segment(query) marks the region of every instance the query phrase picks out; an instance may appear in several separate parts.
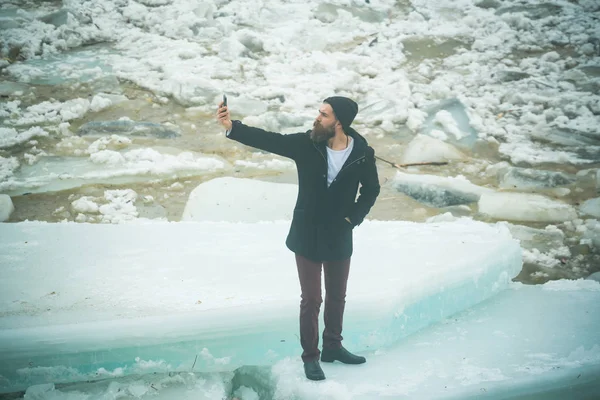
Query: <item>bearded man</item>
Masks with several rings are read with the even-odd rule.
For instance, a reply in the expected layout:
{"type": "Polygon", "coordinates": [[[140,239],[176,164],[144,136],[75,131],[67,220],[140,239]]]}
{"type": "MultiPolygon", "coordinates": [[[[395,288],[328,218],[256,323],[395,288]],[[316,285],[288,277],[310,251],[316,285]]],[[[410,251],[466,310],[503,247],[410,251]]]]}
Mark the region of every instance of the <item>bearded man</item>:
{"type": "Polygon", "coordinates": [[[325,376],[319,362],[339,361],[346,364],[361,364],[366,361],[364,357],[352,354],[342,346],[342,330],[346,291],[353,246],[353,228],[361,224],[375,202],[380,190],[374,152],[365,139],[350,127],[359,109],[354,101],[345,97],[335,96],[324,99],[313,125],[313,129],[303,133],[284,135],[245,125],[238,121],[231,121],[228,108],[221,103],[217,112],[217,118],[227,131],[227,137],[249,146],[290,158],[296,162],[298,175],[299,189],[291,226],[286,242],[287,247],[294,252],[301,289],[300,316],[300,339],[303,350],[302,357],[306,377],[311,380],[324,380],[325,376]],[[321,271],[323,267],[325,278],[325,293],[323,351],[319,352],[319,313],[322,302],[321,287],[321,271]],[[357,198],[360,183],[360,194],[357,198]]]}

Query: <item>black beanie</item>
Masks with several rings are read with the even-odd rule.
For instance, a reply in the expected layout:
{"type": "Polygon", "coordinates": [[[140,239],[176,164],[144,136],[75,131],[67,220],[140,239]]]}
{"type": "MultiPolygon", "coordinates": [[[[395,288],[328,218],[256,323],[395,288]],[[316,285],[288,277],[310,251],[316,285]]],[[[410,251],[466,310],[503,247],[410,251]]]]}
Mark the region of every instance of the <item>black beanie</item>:
{"type": "Polygon", "coordinates": [[[333,96],[326,98],[323,102],[330,104],[335,114],[335,116],[340,122],[343,128],[346,129],[350,126],[358,112],[358,107],[357,103],[350,99],[346,97],[337,96],[333,96]]]}

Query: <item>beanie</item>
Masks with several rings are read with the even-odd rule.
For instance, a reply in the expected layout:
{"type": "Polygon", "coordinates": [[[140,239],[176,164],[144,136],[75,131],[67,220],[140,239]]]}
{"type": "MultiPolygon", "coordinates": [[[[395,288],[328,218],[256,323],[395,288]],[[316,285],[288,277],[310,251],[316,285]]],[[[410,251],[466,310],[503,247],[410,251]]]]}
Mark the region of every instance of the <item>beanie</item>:
{"type": "Polygon", "coordinates": [[[326,98],[323,102],[330,104],[334,112],[335,116],[340,122],[343,128],[345,129],[349,127],[353,121],[358,111],[358,107],[357,103],[350,99],[346,97],[338,96],[334,96],[326,98]]]}

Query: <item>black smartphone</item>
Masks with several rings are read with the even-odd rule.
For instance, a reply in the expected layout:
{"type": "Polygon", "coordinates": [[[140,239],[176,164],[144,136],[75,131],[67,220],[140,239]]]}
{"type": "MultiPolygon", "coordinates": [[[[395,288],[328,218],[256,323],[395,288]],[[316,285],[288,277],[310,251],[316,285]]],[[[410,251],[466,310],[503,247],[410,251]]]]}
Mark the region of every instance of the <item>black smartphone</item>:
{"type": "Polygon", "coordinates": [[[223,98],[223,107],[227,107],[227,97],[224,93],[223,98]]]}

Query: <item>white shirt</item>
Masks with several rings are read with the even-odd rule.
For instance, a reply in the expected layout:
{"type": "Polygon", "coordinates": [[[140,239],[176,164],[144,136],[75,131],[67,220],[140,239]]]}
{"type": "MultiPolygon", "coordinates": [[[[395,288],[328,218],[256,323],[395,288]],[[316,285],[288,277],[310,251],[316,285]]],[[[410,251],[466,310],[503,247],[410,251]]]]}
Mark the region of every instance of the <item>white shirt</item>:
{"type": "Polygon", "coordinates": [[[342,150],[333,150],[327,146],[328,166],[327,183],[329,187],[338,174],[344,164],[348,158],[351,152],[353,147],[354,141],[350,136],[349,141],[347,148],[342,150]]]}

